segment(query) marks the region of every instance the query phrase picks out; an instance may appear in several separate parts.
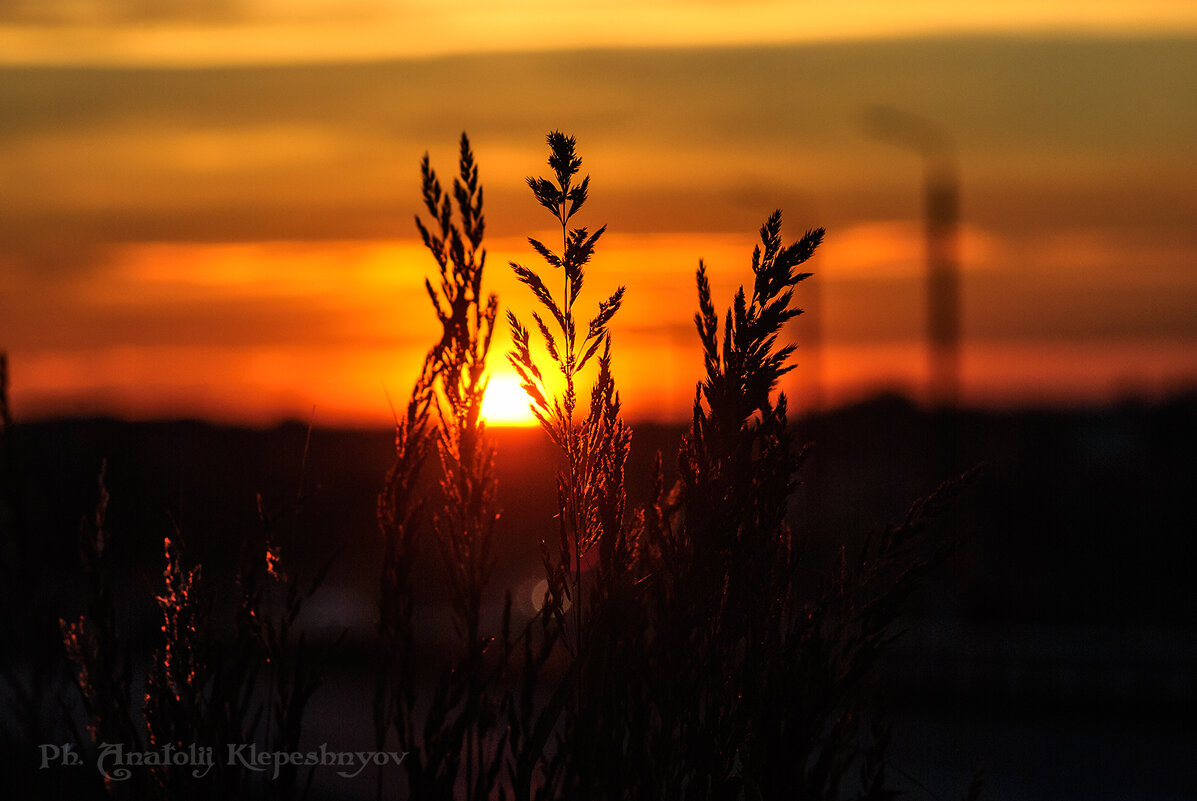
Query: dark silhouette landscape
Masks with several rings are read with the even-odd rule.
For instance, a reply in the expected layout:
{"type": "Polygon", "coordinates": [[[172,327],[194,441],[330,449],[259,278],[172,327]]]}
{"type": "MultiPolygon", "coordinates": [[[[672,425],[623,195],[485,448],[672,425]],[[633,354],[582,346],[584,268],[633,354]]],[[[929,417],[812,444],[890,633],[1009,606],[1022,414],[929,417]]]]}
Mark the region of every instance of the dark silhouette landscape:
{"type": "MultiPolygon", "coordinates": [[[[17,194],[5,285],[38,300],[5,305],[16,324],[14,366],[0,353],[1,753],[23,798],[603,799],[1186,798],[1197,792],[1191,719],[1197,708],[1197,602],[1192,583],[1197,396],[1191,394],[1189,233],[1164,212],[1131,233],[1108,201],[1056,203],[1068,213],[1040,220],[1006,171],[1054,161],[1042,144],[992,156],[984,117],[947,106],[873,107],[864,127],[921,159],[924,229],[909,225],[911,174],[861,179],[848,148],[810,174],[787,167],[795,107],[766,89],[804,70],[833,108],[862,108],[855,89],[840,98],[820,70],[856,50],[784,48],[638,57],[717,78],[715,116],[781,106],[746,160],[699,125],[689,151],[653,143],[650,171],[597,125],[613,180],[591,183],[574,137],[552,129],[537,175],[509,180],[518,158],[499,136],[500,191],[485,196],[470,139],[462,133],[448,180],[423,156],[413,240],[395,241],[390,201],[370,194],[379,176],[324,123],[254,130],[244,163],[227,160],[229,138],[185,130],[171,147],[123,150],[213,183],[208,197],[149,167],[145,184],[182,207],[120,200],[80,167],[63,210],[17,194]],[[797,178],[755,181],[756,173],[830,181],[829,221],[797,178]],[[346,171],[351,190],[286,167],[288,159],[346,171]],[[823,267],[825,229],[852,220],[829,257],[833,282],[807,281],[823,267]],[[333,407],[313,423],[278,422],[319,396],[333,407]],[[393,426],[370,410],[363,377],[381,383],[393,426]],[[57,247],[37,232],[88,207],[57,247]],[[743,223],[779,187],[788,209],[743,223]],[[329,199],[305,207],[288,187],[321,185],[329,199]],[[604,222],[632,217],[628,238],[612,240],[604,222]],[[113,749],[137,754],[130,770],[111,770],[113,749]],[[727,230],[758,226],[744,250],[727,230]],[[244,230],[239,203],[264,206],[244,230]],[[887,207],[843,214],[860,197],[887,207]],[[700,163],[711,183],[689,186],[700,163]],[[1127,278],[1125,253],[1145,272],[1127,278]]],[[[320,69],[293,65],[110,72],[118,82],[158,87],[114,117],[149,142],[152,109],[176,109],[169,88],[195,80],[259,111],[262,75],[356,106],[357,74],[422,75],[436,65],[413,63],[320,69]]],[[[1133,195],[1117,134],[1093,148],[1075,107],[1054,128],[1096,176],[1133,195]]],[[[884,64],[933,53],[994,68],[1022,50],[951,40],[862,48],[884,64]]],[[[608,53],[447,57],[427,91],[477,65],[591,64],[590,87],[618,57],[608,53]]],[[[1179,156],[1184,119],[1155,108],[1161,169],[1179,156]]],[[[33,68],[51,98],[87,91],[94,74],[33,68]]],[[[1051,42],[1034,47],[1077,67],[1113,45],[1051,42]]],[[[1157,50],[1187,64],[1190,48],[1171,41],[1117,50],[1138,66],[1157,50]]],[[[14,83],[35,132],[58,106],[14,83]]],[[[1097,194],[1047,169],[1039,181],[1071,198],[1097,194]]],[[[471,113],[494,125],[501,115],[481,102],[471,113]]],[[[1184,194],[1181,172],[1158,191],[1184,194]]],[[[599,117],[604,99],[577,112],[599,117]]]]}
{"type": "MultiPolygon", "coordinates": [[[[1197,606],[1191,586],[1193,453],[1197,440],[1197,400],[1091,409],[929,414],[897,398],[884,398],[796,421],[800,437],[815,443],[790,515],[816,547],[832,550],[903,515],[909,500],[935,488],[942,463],[933,445],[950,427],[959,463],[984,466],[953,514],[967,541],[920,589],[880,673],[894,719],[893,762],[943,799],[960,793],[977,767],[985,767],[987,798],[1181,798],[1191,791],[1194,739],[1188,726],[1197,696],[1197,606]]],[[[107,460],[110,544],[120,571],[122,632],[145,658],[157,629],[155,594],[161,571],[161,538],[179,527],[192,557],[231,599],[238,543],[257,528],[256,493],[281,506],[303,485],[312,493],[282,551],[297,571],[310,576],[335,553],[330,579],[312,598],[304,622],[318,642],[348,632],[318,693],[303,738],[344,748],[367,746],[372,686],[369,665],[380,544],[373,507],[391,457],[392,435],[385,431],[313,430],[304,467],[306,428],[300,423],[264,431],[182,422],[143,423],[81,420],[18,425],[10,432],[10,458],[21,465],[22,502],[10,509],[34,537],[4,544],[32,560],[5,584],[7,638],[5,669],[28,680],[41,653],[56,647],[57,617],[74,614],[82,601],[77,539],[80,519],[95,505],[96,471],[107,460]]],[[[529,429],[495,430],[500,485],[496,587],[526,588],[538,571],[537,533],[556,506],[551,478],[540,467],[551,452],[539,432],[529,429]]],[[[38,771],[21,714],[6,712],[5,759],[16,783],[51,794],[63,779],[61,771],[38,771]]],[[[630,486],[644,486],[656,452],[675,450],[682,428],[637,426],[628,471],[630,486]]],[[[432,553],[424,552],[417,594],[435,610],[449,602],[432,553]]],[[[351,785],[317,775],[325,797],[370,796],[373,780],[351,785]]],[[[907,782],[911,797],[936,797],[907,782]]],[[[6,702],[20,708],[6,685],[6,702]]]]}

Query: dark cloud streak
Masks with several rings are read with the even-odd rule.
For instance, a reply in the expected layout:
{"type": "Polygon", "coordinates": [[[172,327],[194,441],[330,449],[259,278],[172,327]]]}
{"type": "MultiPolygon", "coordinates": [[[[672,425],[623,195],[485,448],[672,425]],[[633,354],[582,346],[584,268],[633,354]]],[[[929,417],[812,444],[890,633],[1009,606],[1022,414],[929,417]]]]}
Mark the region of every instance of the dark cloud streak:
{"type": "MultiPolygon", "coordinates": [[[[595,205],[618,230],[743,230],[777,204],[829,224],[912,215],[917,207],[917,165],[868,139],[859,122],[863,107],[880,102],[924,115],[951,129],[960,147],[967,214],[998,230],[1028,226],[1114,226],[1129,214],[1136,224],[1180,225],[1194,213],[1192,146],[1197,118],[1197,39],[959,38],[739,49],[645,50],[466,56],[373,64],[172,70],[149,69],[16,68],[0,70],[0,247],[12,255],[130,240],[194,241],[406,237],[415,207],[416,164],[426,148],[443,161],[463,128],[475,141],[491,201],[491,233],[514,235],[536,224],[536,210],[520,203],[523,174],[538,167],[544,130],[566,128],[582,139],[595,175],[595,205]],[[240,145],[265,130],[313,132],[333,143],[328,151],[301,152],[281,167],[245,159],[240,145]],[[172,159],[172,135],[185,145],[193,138],[213,137],[223,172],[190,169],[172,159]],[[37,190],[56,181],[65,189],[60,195],[37,190]]],[[[24,4],[0,0],[10,11],[24,4]]],[[[218,1],[203,8],[235,7],[218,1]]]]}
{"type": "Polygon", "coordinates": [[[0,0],[0,22],[49,25],[69,27],[83,23],[100,24],[121,24],[133,22],[158,22],[166,20],[188,22],[216,22],[229,23],[239,21],[245,17],[248,4],[239,0],[0,0]]]}

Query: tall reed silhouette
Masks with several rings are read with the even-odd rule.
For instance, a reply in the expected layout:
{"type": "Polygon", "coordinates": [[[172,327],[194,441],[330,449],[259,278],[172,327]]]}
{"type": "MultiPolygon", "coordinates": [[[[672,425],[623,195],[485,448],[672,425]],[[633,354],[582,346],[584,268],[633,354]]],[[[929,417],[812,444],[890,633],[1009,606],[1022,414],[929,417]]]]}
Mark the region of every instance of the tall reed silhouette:
{"type": "Polygon", "coordinates": [[[549,593],[549,608],[559,615],[563,604],[571,601],[575,613],[574,646],[576,654],[583,634],[583,557],[597,543],[602,567],[610,567],[619,556],[625,502],[624,471],[632,432],[620,417],[620,403],[611,369],[611,338],[608,327],[621,305],[625,287],[619,286],[598,308],[581,336],[575,306],[583,285],[586,267],[606,226],[590,234],[586,228],[569,228],[569,223],[587,200],[590,176],[574,183],[581,166],[574,138],[555,131],[547,136],[554,179],[530,177],[526,180],[537,201],[557,218],[563,234],[560,255],[532,237],[528,241],[549,266],[562,272],[563,294],[555,298],[538,272],[512,261],[511,266],[519,280],[529,288],[558,333],[554,333],[538,312],[531,313],[548,354],[564,381],[563,395],[554,398],[531,352],[529,331],[512,311],[507,312],[514,347],[508,356],[532,402],[531,409],[543,429],[563,453],[563,467],[556,479],[561,529],[556,553],[542,540],[549,593]],[[579,375],[600,350],[598,376],[590,395],[588,415],[576,420],[579,375]]]}
{"type": "Polygon", "coordinates": [[[782,342],[785,323],[802,312],[794,304],[796,287],[810,274],[799,270],[823,240],[820,228],[784,245],[780,211],[767,218],[751,260],[751,290],[741,288],[720,318],[703,262],[698,267],[696,327],[706,369],[678,457],[679,481],[669,489],[659,465],[649,503],[626,515],[625,466],[632,438],[615,389],[610,328],[625,293],[619,286],[587,320],[576,311],[587,270],[604,230],[570,226],[590,194],[575,139],[554,130],[548,136],[550,177],[527,179],[534,198],[562,227],[560,252],[533,238],[528,243],[558,279],[513,261],[511,267],[539,307],[530,314],[548,364],[539,363],[530,328],[508,311],[513,346],[508,355],[543,431],[558,450],[556,535],[540,537],[546,585],[542,608],[519,633],[512,631],[509,593],[501,627],[490,646],[475,626],[492,530],[474,511],[494,496],[488,459],[472,462],[457,456],[458,432],[481,432],[476,413],[493,319],[493,299],[481,306],[481,189],[475,194],[476,169],[464,135],[455,192],[461,228],[426,159],[423,169],[424,203],[440,229],[417,224],[441,271],[441,294],[428,285],[444,334],[430,354],[405,418],[397,422],[397,456],[380,509],[388,544],[381,619],[400,623],[382,635],[391,656],[400,742],[418,754],[408,786],[471,798],[624,798],[893,797],[886,773],[887,729],[870,704],[870,678],[904,598],[952,543],[929,539],[927,524],[953,487],[914,505],[906,519],[833,564],[810,564],[789,505],[805,450],[795,438],[777,382],[793,365],[794,345],[782,342]],[[427,706],[418,710],[410,682],[412,658],[410,561],[423,507],[414,489],[429,441],[442,453],[433,525],[447,574],[463,649],[427,706]],[[598,366],[586,413],[581,412],[581,372],[593,361],[598,366]],[[431,403],[438,404],[438,434],[429,433],[431,403]]]}
{"type": "MultiPolygon", "coordinates": [[[[396,420],[396,455],[379,502],[379,522],[385,545],[380,602],[380,659],[375,698],[375,739],[381,750],[393,729],[408,756],[404,763],[411,796],[487,798],[502,765],[503,738],[499,730],[494,661],[486,651],[493,637],[482,632],[482,596],[493,568],[494,527],[497,516],[493,467],[494,449],[479,413],[487,384],[486,364],[499,302],[493,293],[483,299],[482,280],[485,267],[483,193],[468,137],[461,135],[458,172],[451,195],[444,190],[427,155],[421,165],[423,202],[432,222],[416,218],[417,230],[438,266],[438,282],[426,281],[426,289],[442,329],[441,337],[428,354],[403,418],[396,420]],[[429,453],[437,453],[438,472],[431,523],[452,602],[452,618],[462,649],[448,661],[428,705],[417,702],[411,577],[421,528],[428,524],[422,492],[422,469],[429,453]]],[[[383,792],[383,775],[379,774],[378,794],[383,792]]]]}

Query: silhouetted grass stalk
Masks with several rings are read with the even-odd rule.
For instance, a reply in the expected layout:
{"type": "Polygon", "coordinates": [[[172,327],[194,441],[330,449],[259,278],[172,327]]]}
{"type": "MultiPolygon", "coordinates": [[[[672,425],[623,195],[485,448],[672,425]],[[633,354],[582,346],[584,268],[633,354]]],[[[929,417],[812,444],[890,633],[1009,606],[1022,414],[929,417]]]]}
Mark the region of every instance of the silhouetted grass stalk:
{"type": "Polygon", "coordinates": [[[481,631],[482,596],[493,569],[494,526],[498,516],[493,469],[494,451],[480,414],[488,379],[486,364],[499,302],[492,293],[483,300],[482,279],[485,265],[483,193],[469,140],[463,133],[459,150],[459,170],[451,195],[445,192],[426,155],[421,166],[423,202],[432,222],[416,218],[417,230],[438,267],[438,283],[424,282],[442,330],[441,339],[429,353],[405,420],[397,423],[396,460],[379,506],[391,573],[384,572],[381,603],[387,627],[380,629],[386,656],[380,672],[375,717],[377,743],[384,743],[388,729],[394,727],[408,755],[408,785],[413,795],[440,797],[463,793],[466,798],[487,798],[502,764],[505,740],[497,728],[497,700],[491,675],[502,668],[486,653],[492,639],[481,631]],[[429,448],[436,448],[439,470],[431,523],[448,584],[454,624],[464,650],[450,661],[419,726],[410,665],[414,657],[410,578],[424,506],[414,493],[421,484],[421,468],[429,448]],[[429,407],[437,411],[435,430],[430,426],[429,407]]]}
{"type": "Polygon", "coordinates": [[[600,304],[584,335],[579,338],[574,308],[584,282],[584,268],[606,228],[605,224],[591,235],[586,228],[569,228],[571,219],[587,200],[590,178],[573,183],[581,167],[574,138],[555,131],[547,136],[554,179],[530,177],[526,180],[537,201],[558,219],[563,234],[560,255],[533,238],[528,241],[550,267],[562,271],[563,293],[555,299],[538,273],[522,265],[510,262],[518,279],[530,288],[549,319],[557,325],[556,335],[537,311],[532,314],[546,350],[564,380],[565,389],[562,397],[551,397],[543,375],[531,354],[528,330],[510,310],[508,316],[514,346],[508,356],[532,402],[531,408],[539,423],[564,454],[564,469],[557,478],[562,527],[556,561],[544,549],[553,610],[559,610],[564,600],[571,600],[575,614],[574,651],[581,653],[585,600],[582,589],[583,557],[596,542],[609,552],[623,522],[623,467],[632,433],[619,417],[619,401],[610,369],[610,335],[607,327],[622,303],[623,286],[600,304]],[[576,420],[578,376],[600,349],[598,379],[591,394],[589,415],[580,423],[576,420]],[[573,592],[563,578],[573,569],[573,592]]]}
{"type": "MultiPolygon", "coordinates": [[[[270,752],[297,752],[307,704],[322,680],[331,648],[320,654],[311,650],[297,624],[306,601],[323,583],[332,560],[306,583],[284,569],[280,546],[274,534],[276,518],[265,514],[259,497],[261,537],[247,539],[237,580],[242,599],[231,627],[215,615],[212,588],[203,582],[201,566],[185,567],[182,537],[177,528],[163,540],[164,562],[160,595],[156,599],[161,616],[161,639],[145,669],[145,688],[139,700],[132,696],[134,665],[112,591],[110,535],[106,525],[109,499],[103,466],[99,474],[97,507],[81,526],[80,553],[87,590],[83,613],[75,621],[60,620],[62,638],[86,711],[89,746],[116,742],[131,750],[157,749],[170,744],[182,751],[194,744],[221,752],[231,743],[256,742],[270,752]],[[276,588],[282,593],[281,603],[271,602],[276,588]]],[[[288,764],[277,780],[264,785],[259,774],[218,760],[206,777],[195,778],[189,766],[172,765],[131,772],[125,781],[104,780],[106,791],[113,797],[176,799],[211,798],[230,794],[242,798],[297,798],[301,787],[297,768],[288,764]]],[[[285,513],[295,514],[303,495],[285,513]]]]}

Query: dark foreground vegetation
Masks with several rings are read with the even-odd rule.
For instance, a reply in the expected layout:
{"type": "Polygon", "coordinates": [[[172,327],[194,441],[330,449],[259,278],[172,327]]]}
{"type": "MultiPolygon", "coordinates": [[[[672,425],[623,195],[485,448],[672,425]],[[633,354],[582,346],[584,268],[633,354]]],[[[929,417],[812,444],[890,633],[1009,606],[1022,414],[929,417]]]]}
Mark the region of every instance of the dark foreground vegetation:
{"type": "MultiPolygon", "coordinates": [[[[86,421],[4,426],[5,636],[5,754],[15,782],[31,795],[144,797],[657,798],[889,798],[899,788],[919,796],[977,794],[973,767],[946,776],[884,713],[952,709],[1072,717],[1095,712],[1169,733],[1177,709],[1193,707],[1197,614],[1188,580],[1195,404],[1066,413],[923,413],[892,399],[794,421],[775,385],[793,355],[780,336],[821,231],[784,244],[779,214],[766,220],[744,289],[735,299],[714,300],[698,267],[696,328],[705,366],[690,425],[675,429],[628,425],[616,389],[618,346],[608,334],[624,293],[585,273],[603,232],[572,227],[590,188],[571,138],[550,135],[550,179],[528,179],[534,198],[561,223],[561,243],[529,243],[544,267],[512,266],[532,297],[507,318],[516,346],[508,358],[522,375],[542,430],[489,432],[478,417],[498,303],[482,291],[484,218],[477,169],[463,136],[458,177],[447,191],[425,160],[421,233],[438,269],[427,289],[443,327],[392,432],[237,431],[184,423],[138,424],[86,421]],[[187,765],[133,771],[128,780],[103,782],[95,769],[47,766],[41,744],[70,745],[92,767],[102,742],[146,749],[255,743],[269,751],[405,751],[404,761],[349,780],[323,768],[284,767],[276,778],[223,762],[200,778],[187,765]],[[547,373],[559,373],[565,389],[554,397],[547,373]]],[[[1136,788],[1165,796],[1179,788],[1169,747],[1190,745],[1177,726],[1136,788]]]]}
{"type": "MultiPolygon", "coordinates": [[[[962,413],[959,419],[961,460],[985,461],[984,477],[959,502],[969,540],[918,592],[879,673],[895,731],[890,753],[896,765],[945,798],[955,797],[979,765],[986,766],[986,796],[1079,798],[1185,797],[1195,743],[1188,727],[1197,698],[1197,604],[1188,578],[1196,513],[1189,495],[1196,477],[1188,454],[1197,442],[1197,400],[1179,399],[1168,404],[1097,409],[962,413]]],[[[257,532],[255,490],[267,499],[294,497],[308,431],[299,424],[268,431],[218,428],[198,423],[127,423],[79,420],[19,425],[11,439],[25,466],[25,521],[38,531],[53,532],[26,545],[39,568],[6,584],[6,670],[25,676],[43,652],[57,653],[56,693],[45,702],[40,729],[32,730],[11,688],[5,685],[5,760],[16,784],[51,798],[64,783],[98,792],[94,771],[37,770],[36,743],[70,740],[59,698],[78,714],[57,638],[57,620],[83,607],[77,541],[80,517],[95,505],[95,472],[107,457],[108,515],[122,634],[134,658],[147,661],[159,631],[154,595],[161,580],[162,538],[177,526],[190,533],[185,544],[220,594],[234,597],[233,572],[241,541],[257,532]]],[[[305,483],[314,490],[282,553],[299,575],[311,575],[338,550],[332,572],[301,621],[318,646],[348,631],[303,728],[303,742],[370,749],[375,582],[380,554],[373,504],[391,457],[391,435],[384,431],[317,430],[312,433],[305,483]]],[[[878,400],[797,420],[799,435],[814,442],[792,516],[811,532],[812,550],[830,552],[902,514],[909,498],[934,487],[936,456],[925,447],[945,420],[896,399],[878,400]]],[[[493,431],[500,484],[496,585],[530,593],[538,571],[538,526],[556,504],[553,482],[538,471],[551,452],[536,430],[493,431]]],[[[651,474],[654,451],[675,448],[683,429],[639,425],[628,468],[628,484],[640,487],[651,474]]],[[[430,568],[414,578],[431,629],[449,604],[441,577],[430,568]]],[[[373,797],[373,778],[351,782],[319,770],[312,797],[373,797]]],[[[416,561],[435,566],[434,545],[426,541],[416,561]]],[[[895,773],[910,798],[931,798],[895,773]]]]}

